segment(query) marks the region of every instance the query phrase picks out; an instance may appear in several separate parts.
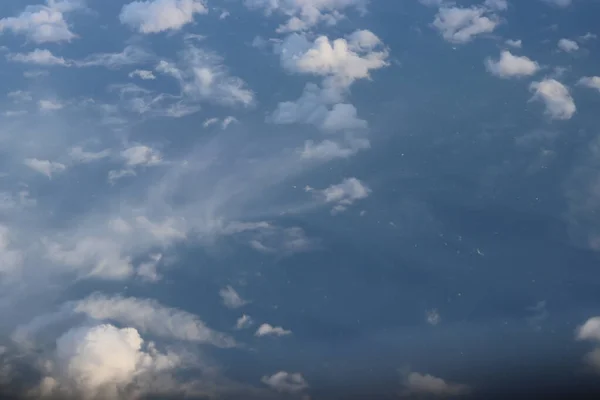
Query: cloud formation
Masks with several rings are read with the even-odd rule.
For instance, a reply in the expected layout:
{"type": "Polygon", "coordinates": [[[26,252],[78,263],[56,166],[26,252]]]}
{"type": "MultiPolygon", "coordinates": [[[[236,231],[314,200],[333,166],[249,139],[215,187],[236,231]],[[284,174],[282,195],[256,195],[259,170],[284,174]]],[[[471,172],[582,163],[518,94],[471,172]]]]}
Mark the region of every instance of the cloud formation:
{"type": "Polygon", "coordinates": [[[490,73],[501,78],[520,77],[530,76],[539,71],[540,67],[538,63],[524,56],[515,56],[509,51],[506,50],[501,52],[500,58],[497,61],[490,58],[486,59],[485,66],[490,73]]]}
{"type": "Polygon", "coordinates": [[[208,10],[205,4],[202,0],[148,0],[144,1],[135,1],[124,5],[119,16],[122,23],[139,32],[145,34],[150,34],[173,30],[178,30],[193,21],[196,14],[206,14],[208,10]]]}
{"type": "Polygon", "coordinates": [[[546,108],[546,114],[554,119],[565,120],[569,119],[576,113],[576,106],[568,88],[560,82],[554,79],[545,79],[542,81],[534,82],[530,85],[530,89],[534,94],[531,100],[538,100],[543,102],[546,108]]]}

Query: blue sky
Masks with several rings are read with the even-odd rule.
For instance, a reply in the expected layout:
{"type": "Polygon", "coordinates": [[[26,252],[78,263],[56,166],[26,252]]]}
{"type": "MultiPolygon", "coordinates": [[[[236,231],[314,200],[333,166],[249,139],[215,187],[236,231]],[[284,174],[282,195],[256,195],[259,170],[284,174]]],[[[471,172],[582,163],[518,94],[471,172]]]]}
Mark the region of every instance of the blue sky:
{"type": "Polygon", "coordinates": [[[349,395],[394,398],[486,397],[516,388],[543,389],[548,380],[568,388],[576,383],[597,387],[600,368],[600,319],[597,264],[600,247],[600,143],[597,114],[600,92],[597,20],[600,3],[592,0],[470,1],[418,0],[155,0],[124,2],[89,0],[4,1],[0,5],[0,344],[0,383],[17,394],[43,398],[134,399],[153,397],[322,399],[349,395]]]}

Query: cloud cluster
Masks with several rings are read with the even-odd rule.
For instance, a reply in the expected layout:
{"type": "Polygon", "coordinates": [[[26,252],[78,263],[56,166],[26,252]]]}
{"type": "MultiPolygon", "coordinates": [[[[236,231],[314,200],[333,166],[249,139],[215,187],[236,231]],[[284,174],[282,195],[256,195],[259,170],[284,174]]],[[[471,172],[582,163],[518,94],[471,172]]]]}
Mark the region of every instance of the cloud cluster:
{"type": "Polygon", "coordinates": [[[308,388],[308,384],[304,378],[300,373],[289,373],[285,371],[280,371],[270,376],[265,376],[261,378],[262,382],[278,392],[287,393],[295,393],[300,392],[308,388]]]}
{"type": "Polygon", "coordinates": [[[348,207],[358,200],[366,199],[370,195],[371,191],[363,182],[355,178],[347,178],[338,184],[331,185],[327,188],[317,192],[317,195],[322,197],[324,202],[334,204],[332,211],[334,213],[344,212],[348,207]]]}
{"type": "Polygon", "coordinates": [[[488,7],[487,4],[483,6],[475,6],[464,8],[456,6],[451,6],[441,5],[436,15],[432,26],[437,29],[445,40],[454,44],[464,44],[483,34],[487,34],[493,32],[500,23],[500,18],[493,12],[504,8],[492,7],[488,7]]]}
{"type": "Polygon", "coordinates": [[[83,1],[75,0],[46,0],[46,5],[28,5],[25,10],[15,17],[8,17],[0,19],[0,34],[9,31],[15,34],[23,35],[29,40],[35,43],[64,42],[68,42],[77,37],[71,30],[65,18],[66,15],[76,10],[83,8],[83,1]]]}
{"type": "Polygon", "coordinates": [[[568,120],[576,113],[576,106],[568,88],[560,82],[554,79],[545,79],[538,82],[534,82],[530,85],[530,89],[533,93],[532,100],[538,100],[543,102],[546,108],[546,114],[550,116],[551,118],[561,120],[568,120]]]}
{"type": "Polygon", "coordinates": [[[202,0],[148,0],[144,1],[135,1],[124,5],[119,16],[122,23],[139,32],[145,34],[150,34],[173,30],[178,30],[193,21],[196,14],[206,14],[208,10],[205,4],[202,0]]]}
{"type": "Polygon", "coordinates": [[[324,24],[332,26],[345,17],[344,11],[352,8],[362,13],[366,13],[367,0],[305,0],[301,1],[295,0],[244,0],[244,4],[251,9],[262,9],[268,15],[275,13],[281,14],[288,18],[286,22],[277,28],[277,32],[283,33],[308,30],[320,24],[324,24]]]}
{"type": "Polygon", "coordinates": [[[488,71],[494,75],[502,78],[519,77],[531,76],[532,75],[539,71],[540,67],[538,63],[524,56],[515,56],[509,51],[506,50],[501,52],[500,58],[496,61],[490,58],[486,59],[485,64],[488,71]]]}

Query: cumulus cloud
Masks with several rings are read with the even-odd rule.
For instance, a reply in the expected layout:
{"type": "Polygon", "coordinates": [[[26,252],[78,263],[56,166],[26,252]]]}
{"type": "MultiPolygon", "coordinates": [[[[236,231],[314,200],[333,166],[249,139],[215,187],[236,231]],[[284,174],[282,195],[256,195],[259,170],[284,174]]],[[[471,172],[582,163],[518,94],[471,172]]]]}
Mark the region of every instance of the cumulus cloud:
{"type": "Polygon", "coordinates": [[[485,66],[490,73],[501,78],[518,77],[530,76],[539,71],[540,67],[538,63],[524,56],[515,56],[509,51],[502,51],[499,60],[494,60],[490,58],[486,59],[485,66]]]}
{"type": "Polygon", "coordinates": [[[290,330],[286,330],[279,326],[275,327],[267,323],[265,323],[261,325],[260,326],[255,333],[255,336],[261,337],[264,336],[284,336],[289,335],[292,333],[290,330]]]}
{"type": "Polygon", "coordinates": [[[569,39],[563,38],[559,40],[557,45],[559,49],[565,52],[573,52],[578,50],[579,49],[579,45],[574,41],[569,39]]]}
{"type": "Polygon", "coordinates": [[[369,1],[363,0],[308,0],[299,2],[294,0],[273,1],[271,0],[244,0],[244,4],[251,9],[262,9],[268,15],[275,13],[282,14],[288,18],[287,22],[281,25],[277,28],[277,32],[281,33],[307,30],[312,28],[319,24],[323,23],[330,26],[334,25],[340,20],[344,18],[344,10],[353,8],[361,13],[366,12],[366,6],[369,1]]]}
{"type": "Polygon", "coordinates": [[[206,5],[203,0],[148,0],[146,1],[135,1],[124,5],[119,16],[121,23],[127,25],[131,28],[141,33],[148,34],[181,29],[183,26],[192,23],[196,14],[204,14],[208,12],[206,5]]]}
{"type": "Polygon", "coordinates": [[[280,371],[270,376],[263,376],[261,380],[264,384],[268,385],[271,388],[279,392],[286,393],[295,393],[300,392],[309,387],[306,381],[300,373],[289,373],[284,371],[280,371]]]}
{"type": "Polygon", "coordinates": [[[35,171],[40,173],[48,177],[48,178],[52,178],[53,174],[64,171],[67,168],[64,164],[47,160],[42,160],[34,158],[29,158],[24,160],[24,164],[28,167],[35,171]]]}
{"type": "Polygon", "coordinates": [[[591,341],[596,343],[596,348],[585,355],[585,361],[593,368],[600,372],[600,317],[592,317],[586,321],[583,325],[579,326],[576,331],[576,339],[582,341],[591,341]]]}
{"type": "Polygon", "coordinates": [[[476,37],[480,35],[493,32],[500,23],[499,19],[489,8],[480,6],[475,6],[467,8],[451,7],[442,5],[439,10],[432,25],[436,29],[437,29],[446,41],[456,44],[464,44],[470,42],[476,37]]]}
{"type": "Polygon", "coordinates": [[[20,34],[35,43],[41,43],[70,41],[77,37],[70,29],[68,24],[65,19],[65,15],[83,7],[83,2],[76,0],[46,0],[46,5],[29,5],[17,17],[9,17],[0,19],[0,34],[9,31],[15,34],[20,34]]]}
{"type": "Polygon", "coordinates": [[[47,66],[52,66],[56,65],[61,66],[66,66],[70,63],[62,57],[58,57],[52,54],[53,53],[46,49],[36,49],[28,53],[12,53],[5,55],[9,61],[47,66]]]}
{"type": "Polygon", "coordinates": [[[405,388],[407,392],[413,395],[424,395],[442,397],[459,396],[468,394],[471,392],[471,388],[467,385],[448,382],[440,378],[427,374],[422,374],[415,372],[410,372],[406,378],[405,384],[405,388]]]}
{"type": "Polygon", "coordinates": [[[568,88],[558,81],[553,79],[547,79],[538,82],[534,82],[530,85],[530,89],[534,94],[531,100],[538,100],[543,102],[546,108],[546,112],[551,118],[564,120],[569,119],[576,113],[576,107],[574,101],[570,94],[568,88]]]}
{"type": "Polygon", "coordinates": [[[584,86],[588,88],[595,89],[599,91],[600,91],[600,76],[592,76],[588,77],[583,77],[578,81],[578,85],[584,86]]]}
{"type": "Polygon", "coordinates": [[[43,100],[39,100],[38,104],[40,111],[46,112],[50,112],[60,110],[65,106],[60,102],[56,100],[46,99],[41,99],[43,100]]]}
{"type": "Polygon", "coordinates": [[[109,324],[104,324],[90,327],[73,328],[57,338],[55,354],[46,364],[47,374],[40,383],[37,392],[42,397],[78,397],[90,399],[111,398],[132,398],[153,392],[149,377],[155,378],[158,373],[170,371],[184,363],[181,357],[174,353],[160,353],[152,342],[146,343],[135,328],[118,328],[109,324]]]}
{"type": "Polygon", "coordinates": [[[240,295],[236,292],[234,288],[230,286],[227,286],[219,291],[219,294],[222,299],[223,303],[226,307],[234,309],[242,307],[248,303],[246,300],[242,299],[240,295]]]}
{"type": "Polygon", "coordinates": [[[335,205],[332,211],[335,212],[341,212],[346,210],[348,206],[359,200],[367,198],[370,194],[371,190],[359,180],[353,177],[344,179],[341,183],[332,185],[327,188],[317,192],[317,195],[321,197],[325,203],[334,203],[335,205]]]}

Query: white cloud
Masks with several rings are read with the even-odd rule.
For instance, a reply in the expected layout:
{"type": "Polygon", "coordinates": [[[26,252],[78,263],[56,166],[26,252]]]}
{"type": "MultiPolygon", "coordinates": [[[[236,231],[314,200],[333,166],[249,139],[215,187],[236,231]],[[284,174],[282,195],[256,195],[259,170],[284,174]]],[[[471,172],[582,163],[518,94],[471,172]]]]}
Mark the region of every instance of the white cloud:
{"type": "Polygon", "coordinates": [[[14,91],[7,93],[7,97],[8,97],[14,100],[13,101],[18,103],[23,102],[29,102],[33,100],[32,95],[31,93],[27,91],[17,90],[18,91],[14,91]]]}
{"type": "Polygon", "coordinates": [[[29,158],[24,160],[24,164],[28,167],[50,178],[51,178],[54,173],[62,172],[66,169],[65,165],[57,162],[53,162],[48,160],[41,160],[34,158],[29,158]]]}
{"type": "Polygon", "coordinates": [[[569,39],[563,38],[559,40],[557,45],[559,49],[565,52],[571,52],[576,51],[579,49],[579,45],[574,41],[569,39]]]}
{"type": "Polygon", "coordinates": [[[273,389],[279,392],[286,393],[296,393],[305,390],[308,386],[307,382],[300,373],[289,373],[284,371],[280,371],[270,376],[263,376],[261,381],[273,389]]]}
{"type": "Polygon", "coordinates": [[[509,9],[508,8],[508,4],[507,0],[485,0],[484,5],[489,8],[493,10],[501,11],[509,9]]]}
{"type": "Polygon", "coordinates": [[[224,118],[221,124],[221,128],[223,129],[227,129],[232,123],[238,123],[238,121],[235,117],[231,116],[227,116],[229,117],[224,118]]]}
{"type": "Polygon", "coordinates": [[[468,395],[472,390],[468,385],[447,382],[440,378],[427,374],[422,374],[414,372],[410,372],[406,378],[405,387],[410,394],[417,395],[425,395],[441,397],[468,395]]]}
{"type": "Polygon", "coordinates": [[[317,195],[321,196],[324,202],[329,203],[335,203],[333,211],[338,212],[344,211],[348,206],[352,205],[355,201],[367,198],[372,191],[359,180],[355,178],[346,178],[341,183],[332,185],[327,188],[317,192],[317,195]]]}
{"type": "Polygon", "coordinates": [[[28,40],[39,44],[40,43],[70,41],[77,37],[70,29],[68,24],[65,19],[65,14],[83,7],[83,2],[75,0],[65,0],[61,1],[53,0],[46,0],[46,5],[30,5],[26,7],[24,11],[15,17],[9,17],[0,19],[0,34],[8,30],[16,34],[21,34],[26,36],[28,40]]]}
{"type": "Polygon", "coordinates": [[[499,24],[499,19],[485,7],[474,7],[466,8],[442,6],[439,10],[432,25],[441,33],[443,38],[447,41],[456,44],[463,44],[469,42],[479,35],[493,32],[499,24]]]}
{"type": "Polygon", "coordinates": [[[180,54],[180,61],[177,65],[166,61],[161,61],[155,71],[175,78],[179,82],[183,96],[190,101],[205,101],[227,106],[234,106],[238,105],[249,106],[254,103],[254,93],[246,87],[246,83],[238,77],[231,76],[224,65],[221,57],[214,53],[202,50],[189,44],[186,49],[180,54]]]}
{"type": "Polygon", "coordinates": [[[440,315],[437,309],[433,309],[426,312],[426,319],[429,324],[435,326],[439,324],[441,319],[440,315]]]}
{"type": "Polygon", "coordinates": [[[58,57],[52,54],[49,50],[45,49],[36,49],[28,53],[24,53],[8,54],[6,56],[8,60],[15,62],[48,66],[52,66],[56,65],[61,66],[66,66],[70,64],[62,57],[58,57]]]}
{"type": "Polygon", "coordinates": [[[576,338],[579,340],[590,340],[600,342],[600,317],[592,317],[585,322],[582,326],[578,327],[576,334],[576,338]]]}
{"type": "MultiPolygon", "coordinates": [[[[291,34],[275,49],[279,53],[282,66],[290,72],[310,74],[327,77],[328,81],[323,85],[339,91],[347,88],[356,80],[370,78],[370,71],[380,69],[389,65],[387,60],[389,55],[388,50],[384,48],[379,38],[369,31],[357,31],[345,38],[339,38],[332,41],[325,36],[319,36],[312,42],[308,41],[305,35],[291,34]]],[[[335,97],[339,97],[337,91],[335,97]]]]}
{"type": "Polygon", "coordinates": [[[568,88],[558,81],[551,79],[546,79],[539,82],[534,82],[530,85],[530,89],[534,94],[531,100],[540,100],[546,105],[546,112],[551,118],[564,120],[569,119],[576,113],[576,107],[574,101],[569,92],[568,88]]]}
{"type": "Polygon", "coordinates": [[[234,288],[230,286],[227,286],[219,291],[219,294],[222,299],[223,303],[226,307],[234,309],[242,307],[248,303],[246,300],[242,299],[240,295],[236,292],[234,288]]]}
{"type": "Polygon", "coordinates": [[[49,112],[59,110],[65,107],[64,106],[64,105],[58,101],[55,100],[43,99],[38,102],[39,109],[42,111],[47,112],[49,112]]]}
{"type": "Polygon", "coordinates": [[[134,398],[145,392],[150,391],[152,379],[144,379],[144,375],[156,379],[156,373],[170,371],[184,363],[181,357],[174,353],[159,353],[152,342],[146,343],[135,328],[118,328],[109,324],[90,327],[73,328],[57,339],[54,357],[47,364],[48,375],[43,378],[36,393],[43,397],[80,396],[87,399],[118,398],[134,398]]]}
{"type": "Polygon", "coordinates": [[[129,77],[133,78],[134,77],[139,77],[140,79],[147,80],[152,80],[156,79],[156,78],[152,71],[146,70],[142,70],[136,69],[129,74],[129,77]]]}
{"type": "Polygon", "coordinates": [[[144,145],[134,145],[121,151],[121,155],[124,160],[126,165],[130,167],[145,166],[154,166],[159,165],[164,162],[161,153],[157,150],[144,145]]]}
{"type": "Polygon", "coordinates": [[[516,48],[521,48],[522,46],[522,40],[515,40],[509,39],[504,42],[508,45],[508,46],[516,48]]]}
{"type": "Polygon", "coordinates": [[[119,18],[122,23],[143,34],[157,33],[172,30],[178,30],[193,21],[196,14],[204,14],[208,12],[206,6],[202,0],[148,0],[146,1],[135,1],[123,6],[119,18]]]}
{"type": "Polygon", "coordinates": [[[495,61],[490,58],[486,59],[485,64],[488,71],[494,75],[502,78],[519,77],[531,76],[532,75],[539,71],[540,67],[538,63],[524,56],[515,56],[509,51],[506,50],[501,52],[500,58],[495,61]]]}
{"type": "Polygon", "coordinates": [[[238,330],[246,328],[252,325],[253,321],[251,317],[245,314],[238,318],[236,322],[236,326],[235,326],[238,330]]]}
{"type": "Polygon", "coordinates": [[[260,326],[255,333],[255,336],[261,337],[264,336],[284,336],[288,335],[292,333],[290,330],[286,330],[281,327],[274,327],[269,324],[265,323],[261,325],[260,326]]]}
{"type": "Polygon", "coordinates": [[[210,119],[206,119],[203,123],[203,127],[206,128],[210,126],[219,122],[219,119],[217,118],[208,118],[210,119]]]}
{"type": "Polygon", "coordinates": [[[318,24],[334,25],[340,20],[344,18],[343,12],[347,9],[353,8],[362,13],[366,12],[366,6],[368,2],[365,0],[306,0],[302,1],[288,0],[279,1],[267,0],[245,0],[244,2],[247,7],[253,9],[263,9],[268,16],[275,12],[282,14],[288,18],[287,22],[279,26],[277,31],[281,33],[287,32],[307,30],[312,28],[318,24]]]}
{"type": "Polygon", "coordinates": [[[580,36],[580,39],[585,41],[587,40],[596,39],[597,37],[597,35],[590,32],[588,32],[584,35],[580,36]]]}
{"type": "Polygon", "coordinates": [[[300,152],[302,158],[313,160],[327,161],[338,158],[347,158],[357,153],[358,151],[370,148],[370,143],[368,139],[362,138],[357,138],[349,137],[345,143],[336,142],[328,139],[318,142],[318,143],[312,140],[307,140],[300,152]]]}
{"type": "Polygon", "coordinates": [[[582,77],[578,82],[579,86],[580,85],[600,91],[600,76],[592,76],[590,77],[582,77]]]}

